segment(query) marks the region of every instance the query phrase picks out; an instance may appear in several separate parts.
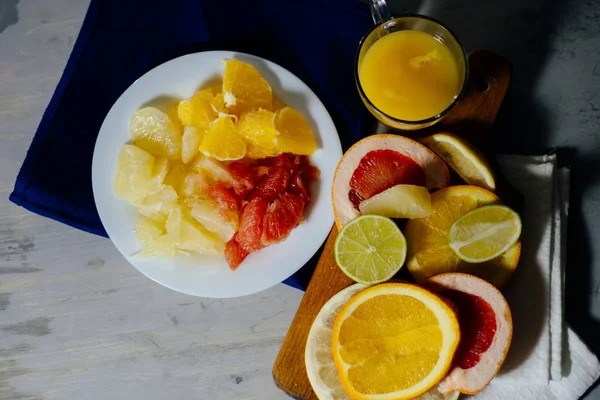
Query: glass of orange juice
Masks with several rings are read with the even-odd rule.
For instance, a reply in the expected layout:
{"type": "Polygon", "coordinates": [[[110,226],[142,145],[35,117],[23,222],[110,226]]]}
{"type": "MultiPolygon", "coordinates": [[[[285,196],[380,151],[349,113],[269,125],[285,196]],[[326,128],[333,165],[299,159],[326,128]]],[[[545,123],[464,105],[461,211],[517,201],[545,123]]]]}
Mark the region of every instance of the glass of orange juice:
{"type": "Polygon", "coordinates": [[[467,56],[457,37],[441,23],[431,18],[419,15],[407,15],[392,17],[384,0],[371,0],[371,9],[375,25],[361,40],[356,58],[355,79],[361,99],[372,114],[385,125],[402,130],[415,130],[430,126],[441,120],[456,105],[466,89],[468,78],[468,69],[467,56]]]}

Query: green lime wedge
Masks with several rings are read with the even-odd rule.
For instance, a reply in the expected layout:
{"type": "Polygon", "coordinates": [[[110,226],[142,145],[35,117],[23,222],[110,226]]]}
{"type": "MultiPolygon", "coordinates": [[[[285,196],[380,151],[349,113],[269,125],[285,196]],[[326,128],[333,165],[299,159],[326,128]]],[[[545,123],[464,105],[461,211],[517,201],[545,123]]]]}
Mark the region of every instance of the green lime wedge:
{"type": "Polygon", "coordinates": [[[459,258],[470,263],[479,263],[491,260],[501,255],[517,242],[520,236],[522,227],[520,216],[514,211],[506,206],[496,205],[490,205],[474,209],[458,218],[451,227],[448,234],[449,246],[459,258]]]}
{"type": "Polygon", "coordinates": [[[398,272],[404,263],[407,249],[405,237],[396,224],[389,218],[377,215],[362,215],[345,224],[336,239],[334,250],[336,262],[342,271],[354,281],[365,284],[373,284],[389,280],[398,272]]]}

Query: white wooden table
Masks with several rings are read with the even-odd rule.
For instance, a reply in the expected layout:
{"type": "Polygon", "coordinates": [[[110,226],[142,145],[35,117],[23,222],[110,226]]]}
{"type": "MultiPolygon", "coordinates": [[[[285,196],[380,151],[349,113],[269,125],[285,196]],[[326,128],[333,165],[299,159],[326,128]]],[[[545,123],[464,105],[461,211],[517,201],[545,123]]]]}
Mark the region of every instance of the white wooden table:
{"type": "MultiPolygon", "coordinates": [[[[230,300],[207,300],[176,293],[149,280],[128,264],[108,240],[84,233],[31,213],[8,202],[8,196],[37,126],[59,79],[76,38],[88,5],[88,0],[0,0],[0,399],[196,399],[283,399],[287,397],[272,384],[271,367],[303,293],[282,284],[256,295],[230,300]]],[[[531,10],[517,1],[498,2],[437,3],[448,18],[478,7],[487,14],[504,13],[505,23],[511,15],[522,15],[525,20],[531,10]],[[506,9],[493,11],[500,4],[505,4],[506,9]]],[[[545,74],[541,92],[553,98],[560,95],[563,102],[576,101],[578,86],[567,90],[564,82],[557,88],[545,74]]],[[[473,35],[465,41],[473,48],[498,46],[491,37],[473,35]]],[[[573,55],[588,63],[600,60],[597,53],[573,55]]],[[[436,15],[436,2],[423,2],[421,11],[436,15]]],[[[570,104],[557,123],[570,126],[570,104]]],[[[584,51],[588,44],[584,31],[574,51],[584,51]]],[[[408,1],[405,6],[416,12],[420,3],[408,1]]],[[[565,66],[554,59],[551,71],[565,66]]],[[[575,77],[563,75],[568,82],[575,83],[575,77]]],[[[589,398],[600,398],[600,393],[597,389],[589,398]]],[[[590,105],[600,107],[595,96],[590,105]]],[[[503,30],[501,21],[492,30],[503,30]]],[[[543,3],[534,1],[538,11],[543,3]]],[[[590,149],[598,149],[597,139],[590,149]]],[[[582,147],[587,145],[581,135],[582,147]]]]}

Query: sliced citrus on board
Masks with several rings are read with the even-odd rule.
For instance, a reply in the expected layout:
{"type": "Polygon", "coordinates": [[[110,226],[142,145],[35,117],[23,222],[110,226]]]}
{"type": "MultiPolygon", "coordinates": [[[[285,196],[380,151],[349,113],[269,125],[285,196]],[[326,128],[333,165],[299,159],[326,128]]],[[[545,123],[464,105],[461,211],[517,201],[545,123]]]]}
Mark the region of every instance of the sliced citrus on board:
{"type": "Polygon", "coordinates": [[[153,107],[145,107],[133,113],[130,119],[130,129],[132,138],[134,144],[153,155],[166,157],[172,159],[177,159],[181,156],[182,136],[178,126],[171,120],[167,114],[153,107]]]}
{"type": "Polygon", "coordinates": [[[505,252],[518,241],[521,233],[521,220],[519,214],[505,206],[494,205],[477,208],[462,216],[455,221],[449,231],[449,246],[461,260],[473,263],[478,263],[488,261],[497,257],[505,252]]]}
{"type": "MultiPolygon", "coordinates": [[[[334,319],[340,309],[352,296],[369,286],[361,284],[355,284],[334,295],[320,310],[312,325],[308,335],[305,350],[305,364],[308,377],[314,391],[320,400],[351,400],[350,395],[345,391],[338,374],[332,355],[332,330],[334,323],[334,319]]],[[[458,399],[459,391],[454,391],[444,395],[435,387],[414,399],[421,400],[454,400],[458,399]]]]}
{"type": "Polygon", "coordinates": [[[464,139],[456,135],[449,133],[438,133],[421,139],[420,142],[432,150],[442,158],[466,183],[494,191],[496,186],[494,177],[491,166],[487,160],[474,146],[464,139]]]}
{"type": "Polygon", "coordinates": [[[279,134],[277,141],[277,147],[281,152],[302,155],[309,155],[315,152],[317,146],[313,132],[309,124],[303,115],[297,111],[289,107],[285,107],[276,113],[275,124],[279,134]]]}
{"type": "Polygon", "coordinates": [[[334,254],[337,264],[346,275],[358,283],[373,284],[388,280],[398,272],[404,263],[406,255],[406,241],[401,231],[391,219],[377,215],[362,215],[346,224],[338,234],[334,247],[334,254]]]}
{"type": "Polygon", "coordinates": [[[212,123],[203,137],[199,149],[205,155],[214,158],[219,161],[236,160],[243,158],[246,154],[247,149],[245,141],[238,131],[233,119],[229,116],[225,115],[220,117],[212,123]]]}
{"type": "Polygon", "coordinates": [[[437,384],[449,370],[460,339],[460,330],[456,314],[441,298],[429,291],[414,284],[402,283],[385,283],[368,288],[353,296],[339,311],[335,318],[332,333],[332,354],[340,379],[345,390],[354,399],[370,400],[381,399],[410,399],[425,393],[437,384]]]}
{"type": "Polygon", "coordinates": [[[493,193],[479,187],[463,185],[464,186],[451,186],[440,190],[431,194],[432,212],[429,217],[409,220],[406,225],[404,232],[407,242],[407,267],[417,282],[421,282],[430,277],[444,272],[464,272],[478,276],[498,287],[502,287],[508,280],[516,268],[519,260],[521,247],[520,242],[516,243],[503,254],[496,258],[482,263],[470,263],[460,259],[448,245],[448,233],[453,223],[461,216],[481,206],[500,203],[500,199],[493,193]]]}
{"type": "Polygon", "coordinates": [[[359,209],[360,202],[399,184],[421,185],[430,190],[447,186],[449,179],[449,171],[444,162],[434,153],[426,147],[415,141],[402,136],[387,134],[378,134],[367,137],[356,143],[344,154],[335,171],[332,193],[332,200],[336,224],[339,230],[345,224],[360,214],[359,209]]]}
{"type": "Polygon", "coordinates": [[[498,372],[502,365],[509,349],[513,330],[511,312],[505,298],[494,286],[483,280],[471,275],[459,273],[446,273],[428,279],[424,284],[429,288],[439,294],[451,300],[458,309],[458,313],[461,330],[461,341],[455,356],[454,365],[447,377],[440,384],[440,390],[447,392],[456,390],[468,394],[474,394],[484,389],[498,372]]]}
{"type": "Polygon", "coordinates": [[[223,89],[224,101],[227,108],[237,113],[261,108],[266,109],[270,108],[272,104],[272,90],[268,83],[253,66],[235,59],[226,61],[223,83],[223,89]]]}
{"type": "Polygon", "coordinates": [[[392,218],[421,218],[429,216],[431,212],[431,196],[425,187],[421,186],[400,184],[393,186],[386,190],[360,203],[359,207],[361,214],[374,214],[386,216],[392,218]]]}

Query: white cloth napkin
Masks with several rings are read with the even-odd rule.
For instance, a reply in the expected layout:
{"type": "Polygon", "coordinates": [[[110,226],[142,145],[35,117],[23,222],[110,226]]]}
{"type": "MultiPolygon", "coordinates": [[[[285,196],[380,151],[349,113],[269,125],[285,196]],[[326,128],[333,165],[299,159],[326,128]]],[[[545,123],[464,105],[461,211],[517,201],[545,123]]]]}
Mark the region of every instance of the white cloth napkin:
{"type": "Polygon", "coordinates": [[[555,155],[542,156],[501,156],[499,160],[507,179],[525,196],[526,204],[521,214],[523,222],[522,245],[522,254],[519,266],[507,286],[503,291],[511,307],[514,327],[513,339],[509,353],[499,374],[484,391],[472,397],[476,399],[503,399],[518,400],[522,399],[577,400],[600,376],[600,364],[597,358],[570,328],[564,331],[564,278],[566,235],[566,222],[568,213],[569,169],[557,169],[555,155]]]}

